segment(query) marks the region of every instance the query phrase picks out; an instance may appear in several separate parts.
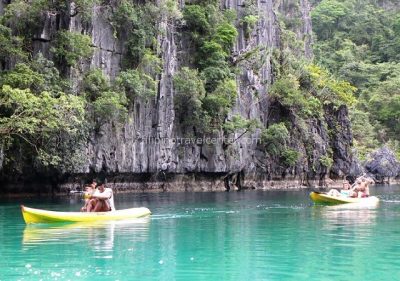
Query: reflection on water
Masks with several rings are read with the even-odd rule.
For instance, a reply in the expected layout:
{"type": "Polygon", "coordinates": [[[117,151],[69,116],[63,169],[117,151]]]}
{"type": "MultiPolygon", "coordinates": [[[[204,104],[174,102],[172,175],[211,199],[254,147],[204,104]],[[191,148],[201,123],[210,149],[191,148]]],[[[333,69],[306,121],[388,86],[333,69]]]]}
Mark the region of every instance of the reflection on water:
{"type": "Polygon", "coordinates": [[[22,242],[26,249],[36,246],[63,243],[67,240],[72,244],[76,244],[83,243],[94,251],[97,252],[113,252],[115,233],[129,232],[134,241],[144,241],[148,238],[148,234],[150,219],[148,218],[138,218],[140,219],[105,222],[86,222],[62,224],[35,224],[27,225],[24,230],[22,242]]]}
{"type": "Polygon", "coordinates": [[[377,214],[375,210],[367,209],[346,209],[328,210],[327,208],[326,212],[323,212],[322,217],[326,223],[336,224],[340,224],[349,226],[353,225],[356,226],[362,224],[367,224],[372,225],[375,221],[377,214]]]}
{"type": "Polygon", "coordinates": [[[354,204],[342,204],[344,205],[330,206],[315,206],[314,208],[320,215],[323,220],[326,224],[338,224],[345,225],[349,226],[354,225],[356,226],[362,224],[373,224],[376,218],[378,205],[371,207],[367,207],[354,204]]]}

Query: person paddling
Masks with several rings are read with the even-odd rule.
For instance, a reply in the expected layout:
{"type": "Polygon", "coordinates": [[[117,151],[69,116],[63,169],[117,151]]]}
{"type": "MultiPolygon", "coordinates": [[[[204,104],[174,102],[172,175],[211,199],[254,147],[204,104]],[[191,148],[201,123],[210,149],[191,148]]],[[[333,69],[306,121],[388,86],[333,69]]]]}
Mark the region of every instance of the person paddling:
{"type": "Polygon", "coordinates": [[[104,183],[99,183],[98,187],[97,188],[90,198],[87,209],[88,212],[100,212],[115,211],[114,203],[113,192],[111,188],[106,188],[104,183]]]}
{"type": "Polygon", "coordinates": [[[85,187],[84,197],[84,201],[85,201],[84,205],[81,209],[81,211],[86,212],[89,204],[91,195],[93,194],[96,188],[97,184],[96,180],[94,178],[91,183],[85,187]]]}
{"type": "Polygon", "coordinates": [[[371,178],[367,178],[363,176],[362,176],[356,180],[356,183],[352,190],[354,191],[354,193],[352,197],[362,198],[369,197],[370,195],[369,188],[369,184],[374,182],[373,181],[371,178]]]}

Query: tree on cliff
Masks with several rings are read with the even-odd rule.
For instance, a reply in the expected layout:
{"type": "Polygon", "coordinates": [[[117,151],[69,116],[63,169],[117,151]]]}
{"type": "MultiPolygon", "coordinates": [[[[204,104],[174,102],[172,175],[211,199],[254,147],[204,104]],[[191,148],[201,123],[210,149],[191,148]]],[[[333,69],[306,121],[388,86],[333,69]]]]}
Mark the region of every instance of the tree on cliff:
{"type": "Polygon", "coordinates": [[[399,89],[400,73],[399,55],[400,51],[400,19],[398,7],[389,1],[380,1],[368,0],[364,1],[350,0],[346,1],[334,0],[322,0],[315,3],[312,13],[313,29],[315,36],[314,52],[318,63],[328,69],[340,78],[348,81],[357,88],[356,94],[357,102],[350,110],[356,147],[360,153],[359,157],[364,158],[371,152],[384,144],[388,144],[400,154],[399,123],[399,109],[400,93],[399,89]]]}
{"type": "Polygon", "coordinates": [[[73,154],[72,147],[66,147],[66,143],[73,142],[84,133],[85,119],[84,100],[79,97],[62,93],[55,96],[48,92],[42,92],[39,94],[32,93],[30,89],[23,89],[13,88],[8,85],[4,85],[0,91],[0,135],[5,145],[6,149],[16,149],[26,148],[21,150],[28,155],[32,155],[44,165],[59,166],[67,167],[71,159],[67,159],[73,154]]]}
{"type": "Polygon", "coordinates": [[[51,61],[46,60],[41,55],[34,60],[26,63],[18,63],[13,70],[0,72],[0,134],[5,156],[5,163],[12,162],[20,162],[14,158],[29,160],[30,164],[56,168],[63,170],[70,170],[76,163],[79,148],[86,135],[86,124],[85,98],[65,93],[61,90],[65,82],[61,79],[57,70],[51,61]]]}

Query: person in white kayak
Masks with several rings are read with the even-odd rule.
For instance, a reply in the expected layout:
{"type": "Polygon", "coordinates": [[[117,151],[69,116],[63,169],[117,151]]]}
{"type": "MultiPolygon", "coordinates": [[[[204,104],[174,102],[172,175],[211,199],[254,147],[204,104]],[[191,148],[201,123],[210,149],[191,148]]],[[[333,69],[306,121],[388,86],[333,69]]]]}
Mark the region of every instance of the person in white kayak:
{"type": "Polygon", "coordinates": [[[370,184],[374,182],[371,178],[368,178],[363,176],[358,179],[357,178],[357,183],[353,189],[355,193],[354,196],[354,197],[361,198],[365,198],[370,196],[369,188],[369,184],[370,184]]]}
{"type": "Polygon", "coordinates": [[[353,186],[351,187],[349,182],[346,180],[343,181],[343,188],[339,193],[339,191],[335,189],[331,189],[327,194],[327,195],[337,197],[363,198],[368,197],[369,197],[369,184],[375,182],[370,178],[368,178],[364,176],[360,176],[362,177],[357,178],[353,186]]]}
{"type": "Polygon", "coordinates": [[[335,189],[331,189],[327,194],[327,195],[337,197],[351,197],[351,196],[353,192],[351,189],[351,185],[350,184],[347,180],[343,180],[343,185],[341,190],[339,191],[335,189]]]}
{"type": "Polygon", "coordinates": [[[111,188],[106,188],[104,183],[99,183],[94,193],[90,196],[90,200],[87,207],[87,212],[100,212],[115,211],[113,192],[111,188]]]}

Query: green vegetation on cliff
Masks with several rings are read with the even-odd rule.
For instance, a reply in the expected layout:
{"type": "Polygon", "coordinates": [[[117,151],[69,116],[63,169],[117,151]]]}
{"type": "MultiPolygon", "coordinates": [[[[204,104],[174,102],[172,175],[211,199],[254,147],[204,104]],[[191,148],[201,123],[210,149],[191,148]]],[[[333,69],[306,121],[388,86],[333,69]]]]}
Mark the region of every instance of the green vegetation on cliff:
{"type": "Polygon", "coordinates": [[[192,99],[185,99],[190,103],[189,108],[197,108],[195,117],[189,121],[184,121],[190,126],[197,125],[197,131],[210,131],[213,129],[220,129],[223,125],[224,121],[229,110],[234,104],[237,91],[237,87],[232,67],[228,59],[231,54],[231,49],[235,41],[238,34],[237,30],[233,23],[236,18],[236,13],[232,10],[220,11],[218,1],[200,1],[200,4],[187,4],[183,11],[183,19],[185,22],[184,32],[188,34],[194,54],[193,65],[199,70],[194,72],[184,67],[181,72],[176,75],[175,81],[178,82],[178,98],[176,101],[177,112],[181,121],[185,115],[179,108],[182,108],[182,97],[191,95],[192,82],[183,80],[181,76],[190,73],[193,79],[198,84],[197,88],[205,88],[205,94],[196,94],[192,99]],[[203,126],[199,126],[202,122],[203,126]]]}
{"type": "MultiPolygon", "coordinates": [[[[91,37],[83,32],[70,31],[64,19],[71,12],[70,17],[80,16],[81,21],[84,25],[92,16],[92,6],[101,2],[97,0],[77,0],[73,6],[64,1],[36,1],[30,2],[16,0],[5,6],[4,13],[0,19],[0,146],[6,157],[3,165],[12,172],[23,173],[24,164],[32,165],[39,171],[49,169],[65,172],[76,171],[85,160],[84,148],[90,132],[98,132],[102,125],[111,123],[117,125],[127,121],[127,113],[136,99],[147,99],[155,96],[157,89],[157,80],[161,70],[161,61],[157,54],[159,46],[156,39],[157,33],[156,26],[162,14],[156,4],[137,4],[125,0],[120,3],[110,19],[110,25],[115,29],[114,36],[126,38],[127,55],[124,61],[124,69],[112,82],[109,77],[105,77],[101,69],[81,69],[80,65],[85,64],[93,54],[94,48],[91,37]],[[35,41],[42,30],[46,19],[45,15],[56,16],[61,21],[48,40],[50,56],[53,61],[43,57],[41,53],[34,52],[35,41]],[[78,82],[71,79],[71,70],[79,74],[78,82]]],[[[167,10],[171,13],[174,6],[169,5],[167,10]]]]}
{"type": "MultiPolygon", "coordinates": [[[[86,102],[83,97],[69,94],[67,84],[60,76],[58,71],[52,62],[39,55],[31,61],[17,63],[12,70],[0,72],[0,109],[1,113],[0,122],[0,135],[4,149],[12,151],[19,150],[20,154],[12,155],[13,158],[6,158],[5,165],[9,162],[23,162],[27,160],[39,163],[45,166],[57,167],[62,170],[71,170],[80,160],[80,153],[77,153],[84,143],[87,132],[87,125],[85,108],[86,102]]],[[[22,53],[22,50],[17,50],[22,53]]]]}
{"type": "Polygon", "coordinates": [[[296,168],[300,162],[306,162],[310,170],[328,171],[334,164],[334,153],[329,144],[348,125],[329,122],[329,116],[350,107],[355,142],[361,156],[386,142],[399,151],[400,115],[400,18],[395,9],[387,9],[372,0],[329,0],[313,1],[314,61],[304,55],[305,41],[311,39],[310,33],[304,34],[300,1],[295,0],[285,1],[276,9],[277,19],[266,19],[264,11],[258,11],[260,3],[253,0],[245,0],[237,15],[235,10],[222,8],[221,2],[216,0],[187,1],[181,6],[175,1],[118,1],[78,0],[72,5],[67,1],[31,1],[16,0],[4,6],[4,12],[0,19],[0,150],[6,152],[5,166],[21,170],[18,163],[29,163],[37,168],[71,172],[83,162],[84,153],[75,153],[83,150],[90,134],[96,135],[109,125],[114,129],[134,117],[128,114],[138,108],[151,108],[160,90],[167,88],[172,93],[178,134],[199,136],[205,134],[234,135],[238,139],[244,134],[258,130],[262,138],[261,150],[266,154],[265,162],[277,164],[284,169],[296,168]],[[90,37],[94,4],[99,4],[107,26],[112,47],[106,50],[90,37]],[[105,71],[97,55],[99,50],[118,55],[118,65],[107,78],[105,71]],[[274,43],[259,39],[266,34],[255,34],[262,28],[267,28],[274,43]],[[254,102],[269,104],[243,113],[254,102]],[[252,100],[235,107],[238,98],[252,100]],[[43,26],[54,24],[50,32],[43,32],[43,26]],[[319,147],[318,155],[312,151],[320,143],[326,144],[319,147]],[[163,61],[164,55],[169,55],[172,63],[163,61]],[[173,37],[170,42],[165,42],[165,35],[173,37]],[[174,55],[164,51],[174,48],[174,55]],[[175,33],[169,34],[172,25],[175,33]],[[74,27],[69,26],[74,17],[74,27]],[[248,116],[258,116],[254,120],[248,116]]]}
{"type": "Polygon", "coordinates": [[[388,144],[399,153],[400,149],[399,143],[400,128],[399,124],[400,112],[400,24],[399,7],[394,7],[390,1],[322,0],[316,2],[312,13],[313,27],[316,36],[314,50],[317,62],[328,69],[338,77],[347,81],[357,88],[355,94],[357,98],[357,103],[350,111],[354,136],[356,145],[362,159],[369,152],[383,144],[388,144]]]}

